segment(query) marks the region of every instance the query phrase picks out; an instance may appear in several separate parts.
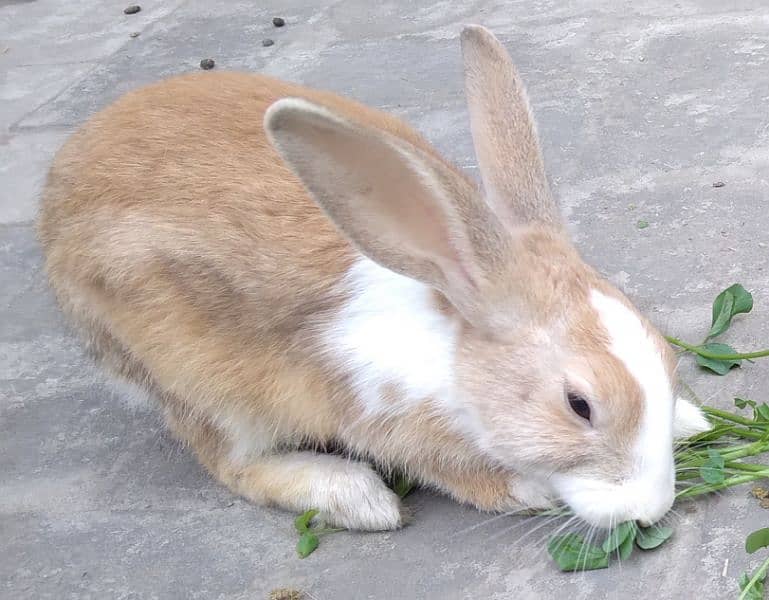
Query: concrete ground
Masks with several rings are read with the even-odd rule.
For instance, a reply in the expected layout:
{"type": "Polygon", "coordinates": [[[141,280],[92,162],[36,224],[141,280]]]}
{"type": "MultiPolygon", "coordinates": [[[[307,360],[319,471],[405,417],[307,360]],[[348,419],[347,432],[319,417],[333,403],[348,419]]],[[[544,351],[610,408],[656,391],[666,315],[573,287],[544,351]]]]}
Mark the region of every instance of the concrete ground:
{"type": "MultiPolygon", "coordinates": [[[[769,346],[769,274],[766,244],[769,225],[769,8],[764,1],[586,0],[572,2],[483,0],[366,2],[143,0],[140,14],[124,15],[125,0],[0,0],[0,596],[4,598],[264,598],[273,587],[296,586],[319,600],[397,599],[686,598],[734,598],[738,573],[757,562],[743,551],[744,535],[769,520],[744,488],[680,509],[675,537],[667,546],[606,570],[576,575],[558,574],[542,549],[546,529],[532,531],[537,521],[506,517],[487,522],[488,516],[423,492],[407,499],[416,521],[401,532],[382,534],[341,533],[327,538],[309,559],[298,560],[291,514],[250,506],[208,478],[191,457],[164,433],[152,413],[130,408],[107,389],[62,323],[43,276],[33,226],[39,191],[51,158],[66,136],[90,115],[126,90],[171,74],[195,70],[201,58],[214,57],[218,69],[261,71],[341,92],[406,117],[455,162],[472,171],[475,165],[461,89],[458,34],[462,23],[479,22],[491,27],[506,44],[528,82],[553,184],[582,252],[636,300],[666,332],[697,341],[707,329],[711,298],[736,280],[755,292],[756,309],[727,335],[738,349],[769,346]],[[284,29],[271,25],[275,14],[287,19],[284,29]]],[[[686,360],[682,375],[701,396],[726,407],[734,394],[766,400],[769,362],[750,364],[722,379],[699,373],[686,360]]]]}

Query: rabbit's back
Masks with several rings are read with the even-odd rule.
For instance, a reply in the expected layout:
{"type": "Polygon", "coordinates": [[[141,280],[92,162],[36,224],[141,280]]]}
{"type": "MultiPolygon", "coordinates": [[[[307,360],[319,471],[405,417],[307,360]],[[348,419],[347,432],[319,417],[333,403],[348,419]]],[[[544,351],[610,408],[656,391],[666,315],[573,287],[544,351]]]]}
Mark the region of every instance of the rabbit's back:
{"type": "MultiPolygon", "coordinates": [[[[205,73],[178,77],[131,92],[92,118],[60,150],[51,169],[42,204],[39,226],[50,281],[65,311],[79,327],[91,349],[116,374],[151,382],[182,397],[194,397],[214,403],[252,402],[254,397],[281,399],[307,395],[275,391],[269,387],[331,385],[321,362],[316,362],[313,335],[323,328],[323,321],[342,304],[338,283],[354,261],[355,253],[313,201],[267,140],[263,127],[264,111],[278,98],[297,95],[325,105],[354,119],[370,123],[433,152],[425,142],[397,119],[329,93],[311,90],[262,76],[237,73],[205,73]]],[[[290,417],[283,420],[301,433],[302,427],[290,417]]],[[[311,418],[323,422],[323,413],[316,410],[311,418]]]]}
{"type": "MultiPolygon", "coordinates": [[[[330,93],[312,90],[259,75],[222,72],[180,76],[129,93],[91,119],[61,149],[50,172],[41,210],[39,229],[53,286],[60,292],[73,285],[73,279],[91,285],[98,282],[135,297],[142,292],[130,283],[143,284],[153,268],[176,280],[180,291],[194,304],[220,311],[228,308],[222,295],[209,292],[226,288],[233,295],[247,292],[261,297],[268,322],[297,310],[297,299],[305,311],[315,295],[316,302],[348,268],[353,257],[351,250],[267,140],[263,127],[264,112],[277,98],[300,96],[325,105],[353,119],[377,126],[433,153],[431,147],[398,119],[330,93]]],[[[248,316],[251,327],[266,321],[253,314],[248,316]]],[[[244,314],[228,315],[237,321],[244,314]]]]}

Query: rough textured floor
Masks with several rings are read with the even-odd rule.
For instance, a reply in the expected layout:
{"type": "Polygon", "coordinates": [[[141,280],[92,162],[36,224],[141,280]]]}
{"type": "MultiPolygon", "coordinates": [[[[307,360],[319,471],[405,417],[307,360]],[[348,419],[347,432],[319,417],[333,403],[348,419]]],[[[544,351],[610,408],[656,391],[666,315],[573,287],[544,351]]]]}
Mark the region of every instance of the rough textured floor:
{"type": "MultiPolygon", "coordinates": [[[[742,549],[745,534],[769,518],[742,489],[681,510],[674,540],[666,547],[607,570],[579,575],[558,574],[543,552],[545,528],[526,535],[537,523],[508,517],[494,520],[442,498],[419,492],[408,500],[416,519],[406,530],[388,534],[338,534],[325,539],[315,555],[298,561],[290,514],[250,506],[215,483],[162,431],[153,413],[134,409],[106,389],[63,324],[45,284],[33,228],[38,196],[49,161],[65,137],[91,114],[123,92],[169,74],[196,70],[201,58],[214,57],[217,67],[259,71],[338,91],[404,116],[461,167],[475,169],[461,87],[458,34],[462,23],[479,22],[491,27],[509,48],[528,82],[553,185],[582,252],[636,300],[665,331],[697,341],[708,328],[710,300],[724,287],[738,280],[756,294],[756,311],[727,334],[738,349],[769,345],[769,264],[767,260],[769,172],[769,9],[763,0],[724,1],[612,0],[367,2],[143,0],[141,12],[127,17],[116,0],[0,0],[0,556],[0,595],[4,598],[264,598],[273,587],[295,586],[319,599],[440,599],[643,598],[735,598],[736,575],[752,562],[742,549]],[[270,21],[282,15],[288,24],[278,30],[270,21]]],[[[733,394],[766,399],[769,362],[751,364],[723,379],[697,373],[686,360],[682,375],[702,397],[727,406],[733,394]]]]}

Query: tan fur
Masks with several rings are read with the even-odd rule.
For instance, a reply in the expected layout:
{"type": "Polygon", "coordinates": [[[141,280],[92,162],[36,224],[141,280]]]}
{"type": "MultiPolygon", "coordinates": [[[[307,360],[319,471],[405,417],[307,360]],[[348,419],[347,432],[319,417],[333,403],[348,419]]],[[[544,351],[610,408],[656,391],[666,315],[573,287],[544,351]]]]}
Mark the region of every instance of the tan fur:
{"type": "MultiPolygon", "coordinates": [[[[621,471],[640,416],[640,389],[611,355],[586,296],[593,287],[622,298],[583,263],[563,232],[547,188],[533,124],[519,80],[498,70],[511,64],[499,47],[474,30],[463,37],[474,136],[486,185],[494,196],[490,211],[473,185],[415,132],[395,118],[337,96],[257,75],[218,72],[180,76],[131,92],[92,118],[59,152],[50,172],[38,225],[51,284],[94,355],[115,375],[144,386],[158,399],[172,432],[190,445],[203,465],[232,490],[257,502],[298,510],[318,507],[337,525],[367,529],[398,527],[403,522],[398,501],[366,464],[312,451],[340,444],[349,454],[403,470],[421,482],[488,511],[548,503],[498,452],[486,450],[450,426],[428,401],[391,417],[367,416],[350,389],[347,373],[331,366],[323,348],[322,334],[350,293],[340,284],[358,255],[349,242],[387,267],[435,286],[435,307],[461,325],[455,366],[458,390],[468,398],[482,423],[494,423],[492,439],[502,454],[520,452],[522,470],[541,464],[566,469],[621,471]],[[560,364],[573,362],[616,418],[600,441],[585,444],[584,427],[564,403],[560,364]],[[321,109],[283,102],[270,117],[267,108],[284,98],[303,98],[321,109]],[[500,80],[486,93],[480,86],[495,64],[500,80]],[[267,125],[291,168],[270,143],[262,125],[267,112],[267,125]],[[513,110],[510,127],[502,127],[500,105],[513,110]],[[531,446],[538,427],[555,433],[531,446]],[[327,170],[346,165],[329,183],[327,170]],[[510,144],[510,136],[523,137],[517,148],[510,144]],[[498,90],[511,84],[515,91],[500,95],[498,90]],[[500,200],[513,189],[508,208],[500,200]],[[400,171],[400,165],[419,165],[419,169],[400,171]],[[525,423],[514,417],[526,409],[525,423]]],[[[383,394],[385,403],[403,393],[395,384],[383,394]]]]}
{"type": "MultiPolygon", "coordinates": [[[[233,489],[255,500],[290,506],[299,492],[272,472],[267,490],[259,478],[245,485],[240,468],[227,462],[228,439],[213,423],[218,419],[264,420],[270,424],[274,443],[330,443],[344,422],[356,418],[345,391],[317,356],[317,348],[303,323],[322,320],[324,312],[337,308],[342,299],[332,289],[349,265],[353,254],[267,142],[261,128],[262,114],[272,102],[283,96],[301,96],[324,104],[353,119],[365,120],[433,154],[433,149],[399,121],[348,100],[260,76],[232,73],[208,73],[179,77],[130,93],[89,121],[59,152],[50,173],[39,224],[50,279],[61,303],[86,336],[90,349],[116,374],[161,391],[172,430],[193,447],[204,465],[233,489]]],[[[445,433],[426,466],[411,470],[424,481],[453,492],[437,472],[444,466],[447,479],[456,481],[456,497],[488,508],[500,503],[478,486],[478,498],[461,483],[463,468],[482,472],[484,462],[463,451],[456,437],[445,433]],[[443,445],[457,449],[444,454],[443,445]]],[[[361,425],[359,452],[395,467],[417,461],[418,448],[433,440],[429,420],[422,432],[401,423],[392,429],[361,425]],[[393,443],[393,438],[408,439],[414,443],[393,443]]]]}
{"type": "Polygon", "coordinates": [[[465,88],[468,101],[472,134],[487,199],[504,221],[513,225],[532,220],[544,222],[553,227],[559,227],[560,217],[551,200],[535,125],[523,83],[507,52],[497,40],[481,27],[469,26],[462,31],[462,49],[464,57],[465,88]]]}

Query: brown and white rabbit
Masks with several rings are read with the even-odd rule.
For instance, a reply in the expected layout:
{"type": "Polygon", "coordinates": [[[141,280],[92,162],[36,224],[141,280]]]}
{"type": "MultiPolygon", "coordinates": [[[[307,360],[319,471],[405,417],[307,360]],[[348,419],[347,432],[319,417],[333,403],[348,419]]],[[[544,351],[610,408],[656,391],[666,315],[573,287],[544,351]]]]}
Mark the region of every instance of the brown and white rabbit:
{"type": "Polygon", "coordinates": [[[673,438],[709,427],[697,407],[675,397],[675,359],[664,339],[621,293],[584,263],[568,239],[548,187],[531,112],[521,80],[501,44],[484,28],[470,25],[461,35],[471,126],[484,193],[400,120],[346,99],[254,74],[210,73],[181,76],[129,93],[91,119],[60,151],[50,172],[39,224],[50,280],[63,308],[84,335],[91,351],[117,378],[140,386],[157,400],[173,433],[192,447],[202,464],[231,490],[256,502],[298,511],[317,507],[333,525],[370,530],[394,529],[403,523],[402,504],[366,461],[403,470],[418,481],[486,511],[566,504],[589,523],[601,526],[631,518],[651,523],[666,514],[674,499],[673,438]],[[331,444],[344,448],[347,457],[316,452],[331,444]]]}

